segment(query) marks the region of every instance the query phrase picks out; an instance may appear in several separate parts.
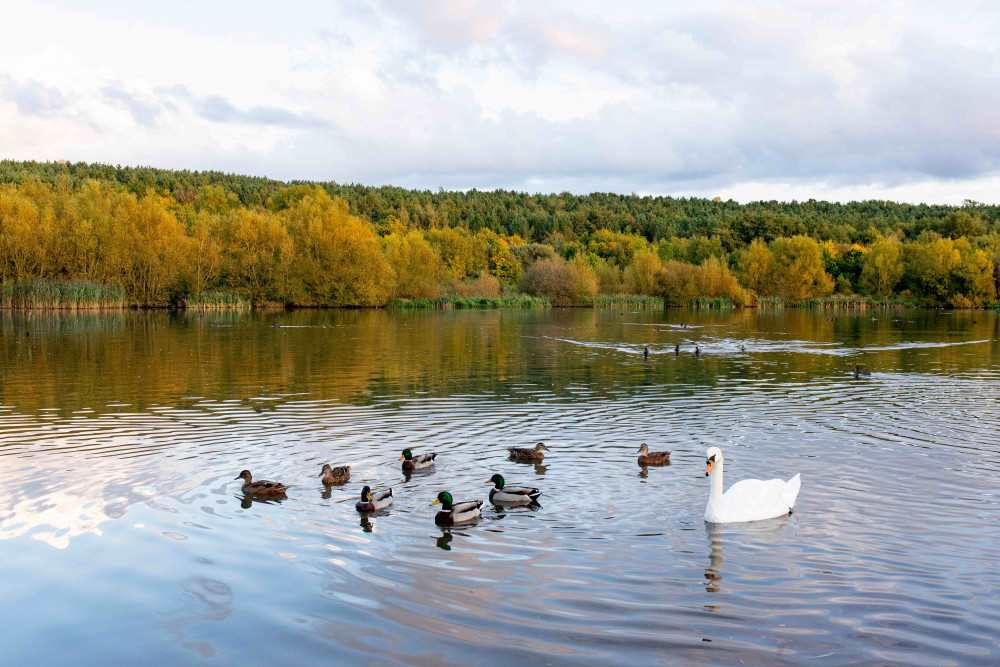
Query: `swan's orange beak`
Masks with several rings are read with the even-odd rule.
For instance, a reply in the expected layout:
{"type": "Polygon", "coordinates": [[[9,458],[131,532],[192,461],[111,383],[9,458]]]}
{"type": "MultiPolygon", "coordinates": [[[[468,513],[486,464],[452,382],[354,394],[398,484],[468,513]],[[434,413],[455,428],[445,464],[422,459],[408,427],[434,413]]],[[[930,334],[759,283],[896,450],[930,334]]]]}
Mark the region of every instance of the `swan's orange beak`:
{"type": "Polygon", "coordinates": [[[705,476],[710,476],[711,473],[714,465],[714,461],[709,460],[706,465],[705,476]]]}

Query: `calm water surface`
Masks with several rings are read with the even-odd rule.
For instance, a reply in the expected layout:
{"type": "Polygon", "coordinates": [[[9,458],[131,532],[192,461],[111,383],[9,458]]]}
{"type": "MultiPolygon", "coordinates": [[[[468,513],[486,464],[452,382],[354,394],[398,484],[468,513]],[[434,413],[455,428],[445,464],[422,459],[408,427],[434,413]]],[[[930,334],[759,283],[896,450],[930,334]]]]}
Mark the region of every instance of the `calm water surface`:
{"type": "Polygon", "coordinates": [[[1000,320],[992,313],[915,311],[698,313],[555,310],[546,312],[394,313],[349,311],[174,316],[166,313],[32,316],[28,337],[24,315],[0,315],[0,609],[0,663],[176,663],[515,664],[997,664],[1000,660],[1000,320]],[[702,470],[709,444],[725,451],[727,485],[743,477],[804,477],[795,513],[784,519],[714,528],[701,520],[709,490],[702,470]],[[435,527],[430,502],[445,488],[458,499],[486,498],[493,472],[542,489],[541,507],[486,511],[477,525],[450,530],[435,527]],[[286,501],[245,502],[233,477],[242,469],[292,485],[286,501]],[[395,489],[395,506],[376,516],[360,517],[353,504],[364,483],[395,489]],[[434,470],[404,477],[396,458],[404,447],[440,453],[434,470]],[[353,465],[352,482],[326,491],[317,477],[322,462],[353,465]],[[634,463],[639,443],[673,451],[673,465],[645,470],[634,463]],[[544,466],[509,462],[506,446],[550,445],[544,466]],[[872,377],[855,381],[850,368],[856,361],[872,369],[872,377]]]}

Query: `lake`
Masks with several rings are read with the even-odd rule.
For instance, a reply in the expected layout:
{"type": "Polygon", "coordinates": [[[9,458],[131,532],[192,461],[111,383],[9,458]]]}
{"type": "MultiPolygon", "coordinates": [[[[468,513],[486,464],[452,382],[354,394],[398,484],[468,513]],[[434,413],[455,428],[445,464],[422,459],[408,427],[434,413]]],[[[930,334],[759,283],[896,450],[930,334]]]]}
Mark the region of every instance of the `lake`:
{"type": "Polygon", "coordinates": [[[11,664],[93,663],[492,664],[850,664],[967,665],[1000,663],[1000,321],[994,312],[742,310],[731,312],[557,310],[450,312],[320,311],[187,314],[144,312],[0,315],[0,609],[0,662],[11,664]],[[794,514],[770,521],[712,527],[702,519],[709,492],[704,459],[708,445],[723,448],[726,480],[803,476],[794,514]],[[433,500],[444,489],[460,500],[486,498],[495,473],[542,490],[539,506],[503,510],[487,503],[478,524],[450,529],[435,527],[433,500]],[[243,469],[291,486],[281,502],[250,502],[233,479],[243,469]],[[360,516],[353,507],[363,484],[394,489],[395,504],[376,516],[360,516]],[[404,448],[439,454],[433,469],[404,476],[397,457],[404,448]],[[353,465],[351,482],[327,490],[318,479],[322,463],[353,465]],[[642,442],[673,452],[671,466],[642,468],[635,461],[642,442]],[[543,464],[509,462],[506,447],[549,445],[543,464]],[[855,362],[872,371],[871,377],[854,379],[855,362]]]}

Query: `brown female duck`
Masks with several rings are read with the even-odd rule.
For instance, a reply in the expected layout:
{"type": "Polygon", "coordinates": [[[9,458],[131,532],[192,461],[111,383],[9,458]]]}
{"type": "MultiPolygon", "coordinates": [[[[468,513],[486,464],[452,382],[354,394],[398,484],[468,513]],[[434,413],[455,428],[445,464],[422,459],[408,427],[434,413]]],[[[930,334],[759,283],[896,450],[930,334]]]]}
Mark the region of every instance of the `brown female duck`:
{"type": "Polygon", "coordinates": [[[545,454],[542,452],[548,448],[542,443],[538,443],[533,449],[512,447],[508,449],[510,458],[516,461],[525,462],[540,461],[544,459],[545,454]]]}
{"type": "Polygon", "coordinates": [[[350,473],[351,467],[348,465],[344,466],[332,467],[328,464],[324,464],[320,476],[324,485],[345,484],[350,478],[350,473]]]}
{"type": "Polygon", "coordinates": [[[243,479],[242,492],[247,496],[272,497],[280,497],[284,496],[288,486],[279,483],[266,480],[253,481],[250,470],[243,470],[235,479],[243,479]]]}
{"type": "Polygon", "coordinates": [[[643,466],[656,466],[669,464],[671,453],[670,451],[662,451],[650,452],[646,443],[643,442],[639,450],[638,465],[643,466]]]}

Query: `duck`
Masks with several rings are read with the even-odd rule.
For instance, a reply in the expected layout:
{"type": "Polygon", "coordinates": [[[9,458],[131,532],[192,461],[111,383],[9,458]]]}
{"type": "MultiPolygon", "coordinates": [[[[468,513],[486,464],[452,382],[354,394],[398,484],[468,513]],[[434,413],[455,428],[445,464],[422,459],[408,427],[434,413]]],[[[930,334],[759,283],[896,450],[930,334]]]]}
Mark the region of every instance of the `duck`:
{"type": "Polygon", "coordinates": [[[871,375],[870,371],[862,369],[859,365],[854,365],[854,378],[857,379],[864,377],[868,377],[871,375]]]}
{"type": "Polygon", "coordinates": [[[649,356],[649,352],[648,347],[644,347],[644,351],[643,352],[645,360],[646,358],[647,360],[649,356]]]}
{"type": "Polygon", "coordinates": [[[351,466],[347,465],[344,466],[332,467],[328,464],[324,464],[320,475],[323,484],[327,485],[342,484],[350,480],[350,474],[351,466]]]}
{"type": "Polygon", "coordinates": [[[675,354],[676,355],[678,355],[680,351],[680,349],[679,344],[675,344],[674,348],[675,354]]]}
{"type": "Polygon", "coordinates": [[[801,475],[797,474],[787,481],[779,479],[764,480],[752,479],[742,480],[734,484],[723,494],[723,456],[719,447],[709,447],[706,453],[706,476],[711,478],[711,487],[709,499],[704,516],[705,522],[718,524],[726,523],[759,521],[783,516],[791,513],[801,486],[801,475]]]}
{"type": "Polygon", "coordinates": [[[438,494],[437,498],[430,506],[441,504],[443,509],[435,514],[435,524],[445,526],[459,525],[472,522],[481,517],[480,508],[483,504],[483,500],[464,501],[455,504],[449,491],[443,491],[438,494]]]}
{"type": "Polygon", "coordinates": [[[362,489],[361,494],[361,500],[356,505],[356,510],[360,512],[371,512],[387,508],[393,504],[393,493],[391,488],[383,491],[378,491],[373,493],[369,486],[365,485],[362,489]]]}
{"type": "Polygon", "coordinates": [[[288,487],[283,484],[266,480],[253,481],[250,470],[243,470],[235,479],[243,479],[244,481],[241,489],[245,496],[278,497],[284,496],[288,487]]]}
{"type": "Polygon", "coordinates": [[[515,448],[517,447],[508,448],[510,458],[516,461],[526,462],[543,460],[545,455],[542,451],[548,448],[542,443],[538,443],[533,449],[525,448],[515,448]]]}
{"type": "Polygon", "coordinates": [[[649,452],[647,443],[642,443],[639,450],[638,465],[643,466],[656,466],[669,464],[671,453],[670,451],[659,451],[649,452]]]}
{"type": "Polygon", "coordinates": [[[701,353],[700,349],[697,345],[694,353],[696,357],[699,357],[701,353]]]}
{"type": "Polygon", "coordinates": [[[746,353],[747,350],[746,349],[745,345],[741,345],[740,351],[742,352],[740,353],[746,353]]]}
{"type": "Polygon", "coordinates": [[[499,504],[510,504],[514,505],[529,504],[536,501],[541,496],[541,491],[536,488],[517,486],[505,486],[505,479],[499,474],[495,474],[485,482],[494,484],[494,488],[490,490],[489,498],[492,503],[499,504]]]}
{"type": "Polygon", "coordinates": [[[403,450],[402,454],[399,460],[403,461],[402,470],[413,470],[426,468],[434,464],[434,460],[437,455],[436,453],[422,454],[414,456],[409,448],[403,450]]]}

